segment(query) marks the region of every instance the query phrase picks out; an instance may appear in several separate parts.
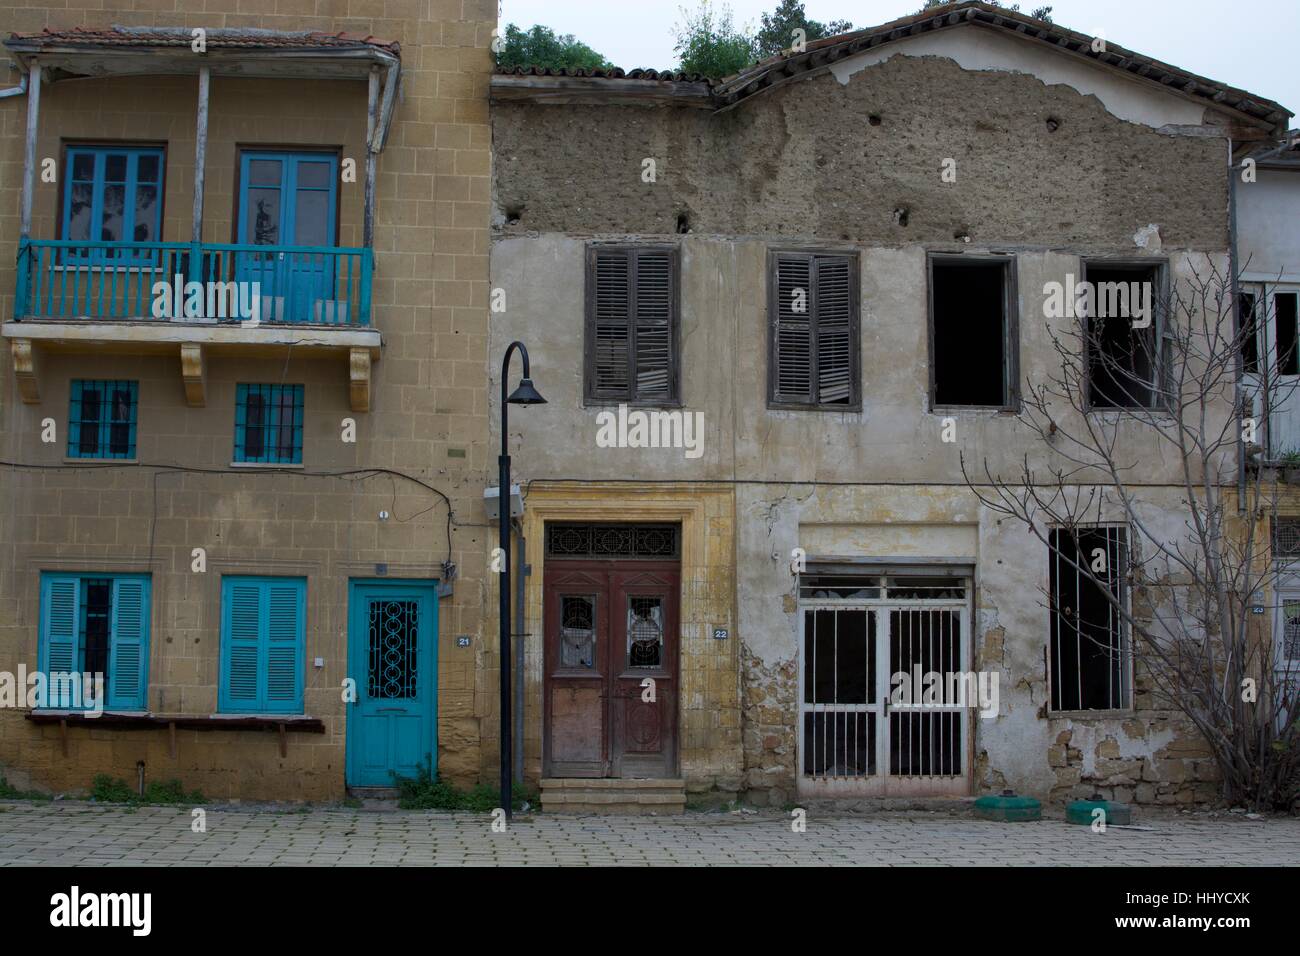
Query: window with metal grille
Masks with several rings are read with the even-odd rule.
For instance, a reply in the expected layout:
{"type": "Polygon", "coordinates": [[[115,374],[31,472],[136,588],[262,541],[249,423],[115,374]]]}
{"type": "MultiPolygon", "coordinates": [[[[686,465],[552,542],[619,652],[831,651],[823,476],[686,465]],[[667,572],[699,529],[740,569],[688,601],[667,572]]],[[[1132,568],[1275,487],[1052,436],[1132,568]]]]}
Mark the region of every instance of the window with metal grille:
{"type": "Polygon", "coordinates": [[[290,464],[302,463],[304,385],[238,384],[237,391],[234,458],[235,462],[290,464]]]}
{"type": "Polygon", "coordinates": [[[675,525],[588,524],[547,523],[546,528],[547,555],[553,557],[584,558],[627,558],[672,559],[679,555],[679,527],[675,525]]]}
{"type": "Polygon", "coordinates": [[[859,368],[859,307],[857,257],[849,254],[774,252],[769,254],[769,405],[777,407],[846,410],[860,409],[859,368]]]}
{"type": "Polygon", "coordinates": [[[1012,258],[940,257],[931,257],[930,350],[930,407],[1014,408],[1016,402],[1018,379],[1018,344],[1012,258]]]}
{"type": "Polygon", "coordinates": [[[1291,558],[1300,557],[1300,517],[1283,517],[1279,516],[1273,520],[1273,552],[1275,558],[1291,558]]]}
{"type": "Polygon", "coordinates": [[[143,575],[48,573],[42,574],[38,659],[39,670],[46,675],[49,697],[44,706],[59,708],[103,707],[120,710],[145,710],[149,655],[150,579],[143,575]],[[86,700],[86,679],[102,675],[104,701],[86,700]]]}
{"type": "Polygon", "coordinates": [[[138,383],[133,381],[72,380],[70,393],[68,457],[77,458],[134,458],[136,453],[136,428],[138,397],[138,383]]]}
{"type": "Polygon", "coordinates": [[[1077,532],[1055,528],[1051,533],[1049,555],[1051,629],[1049,643],[1052,711],[1112,710],[1130,707],[1129,679],[1131,656],[1128,631],[1119,607],[1126,607],[1128,560],[1126,528],[1118,527],[1077,528],[1077,532]]]}
{"type": "Polygon", "coordinates": [[[589,403],[676,404],[678,400],[677,330],[679,322],[678,285],[678,253],[675,247],[625,247],[594,245],[588,248],[586,295],[585,394],[589,403]]]}

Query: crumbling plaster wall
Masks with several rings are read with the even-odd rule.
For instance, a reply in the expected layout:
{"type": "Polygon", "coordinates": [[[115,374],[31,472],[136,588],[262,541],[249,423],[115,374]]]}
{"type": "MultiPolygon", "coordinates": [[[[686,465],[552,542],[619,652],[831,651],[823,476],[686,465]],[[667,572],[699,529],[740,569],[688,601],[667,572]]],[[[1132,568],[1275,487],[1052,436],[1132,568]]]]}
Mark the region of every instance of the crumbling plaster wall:
{"type": "MultiPolygon", "coordinates": [[[[1173,715],[1152,711],[1142,675],[1138,674],[1137,715],[1047,717],[1043,653],[1048,639],[1046,550],[1019,525],[988,513],[962,485],[960,455],[1009,475],[1027,454],[1036,468],[1055,459],[1013,414],[957,412],[958,441],[940,441],[941,416],[928,412],[926,254],[932,250],[1015,254],[1022,377],[1041,382],[1056,367],[1049,334],[1066,323],[1043,318],[1043,284],[1081,277],[1082,256],[1151,255],[1168,261],[1175,282],[1225,266],[1227,239],[1224,140],[1165,135],[1152,127],[1196,121],[1181,98],[1132,90],[1079,90],[1023,72],[969,72],[949,58],[899,56],[782,86],[720,116],[684,109],[499,104],[494,107],[494,214],[492,286],[505,291],[509,307],[492,321],[491,355],[517,337],[528,341],[538,383],[551,403],[535,414],[511,416],[517,468],[528,478],[736,481],[737,632],[742,680],[744,784],[750,794],[778,805],[795,795],[798,613],[788,551],[806,540],[841,543],[846,556],[969,556],[978,566],[972,665],[999,670],[1002,704],[997,718],[975,721],[974,786],[1058,798],[1095,792],[1150,803],[1206,797],[1204,751],[1173,715]],[[693,461],[675,449],[596,448],[599,407],[584,406],[582,387],[584,252],[588,240],[681,242],[683,409],[704,414],[704,454],[693,461]],[[766,261],[768,249],[803,246],[855,251],[860,266],[862,412],[775,411],[766,405],[766,261]],[[957,183],[939,178],[946,157],[957,159],[957,183]],[[656,159],[656,182],[641,180],[646,158],[656,159]],[[1138,233],[1154,223],[1156,240],[1139,246],[1138,233]]],[[[1136,428],[1120,445],[1152,485],[1176,479],[1175,461],[1136,428]]],[[[1174,535],[1181,528],[1177,495],[1154,486],[1147,490],[1154,526],[1174,535]]]]}
{"type": "MultiPolygon", "coordinates": [[[[895,56],[852,73],[845,84],[828,72],[779,86],[723,113],[686,109],[497,103],[493,106],[495,213],[508,232],[674,234],[683,213],[691,233],[803,237],[891,245],[944,242],[966,233],[973,243],[1007,243],[1095,251],[1129,247],[1135,230],[1159,222],[1166,246],[1222,251],[1227,245],[1226,145],[1221,137],[1170,136],[1112,114],[1098,97],[1021,72],[967,71],[945,56],[895,56]],[[956,160],[956,183],[939,178],[945,158],[956,160]],[[644,159],[655,159],[655,183],[642,181],[644,159]]],[[[1143,104],[1146,118],[1179,126],[1189,119],[1185,101],[1171,92],[1163,97],[1166,115],[1155,115],[1160,98],[1143,104]]]]}
{"type": "MultiPolygon", "coordinates": [[[[968,559],[977,566],[969,665],[998,674],[999,705],[996,717],[972,717],[975,792],[1006,789],[1060,801],[1101,792],[1109,798],[1144,803],[1188,803],[1214,799],[1216,773],[1208,750],[1178,714],[1154,708],[1147,676],[1138,669],[1134,709],[1102,715],[1049,715],[1045,653],[1051,633],[1046,594],[1049,578],[1048,550],[1022,524],[984,509],[968,489],[936,486],[884,487],[825,487],[755,484],[737,487],[738,613],[745,700],[745,783],[751,797],[780,806],[796,793],[797,675],[799,620],[796,580],[790,569],[791,548],[802,547],[809,554],[862,558],[937,557],[968,559]]],[[[1175,490],[1151,488],[1143,493],[1140,513],[1155,535],[1172,542],[1187,537],[1175,490]]],[[[1145,608],[1145,591],[1134,595],[1135,609],[1145,608]]]]}

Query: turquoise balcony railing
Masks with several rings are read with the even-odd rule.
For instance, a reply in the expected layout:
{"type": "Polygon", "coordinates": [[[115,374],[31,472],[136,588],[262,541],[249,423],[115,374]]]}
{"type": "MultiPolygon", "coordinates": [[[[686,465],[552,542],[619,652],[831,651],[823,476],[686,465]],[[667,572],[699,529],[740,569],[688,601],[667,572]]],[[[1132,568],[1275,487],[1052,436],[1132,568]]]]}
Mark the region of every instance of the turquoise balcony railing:
{"type": "Polygon", "coordinates": [[[15,305],[16,320],[224,322],[249,321],[358,328],[369,326],[374,252],[367,248],[345,248],[201,243],[87,242],[71,240],[20,240],[15,305]]]}

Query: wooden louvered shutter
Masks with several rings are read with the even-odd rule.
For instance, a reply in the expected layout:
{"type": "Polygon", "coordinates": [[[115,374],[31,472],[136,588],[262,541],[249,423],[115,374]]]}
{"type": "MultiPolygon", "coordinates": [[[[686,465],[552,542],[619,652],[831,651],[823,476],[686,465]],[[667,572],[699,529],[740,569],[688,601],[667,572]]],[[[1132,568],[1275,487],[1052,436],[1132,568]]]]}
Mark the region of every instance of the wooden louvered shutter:
{"type": "Polygon", "coordinates": [[[149,585],[147,581],[136,579],[114,579],[112,593],[112,625],[107,700],[107,708],[117,710],[145,710],[147,705],[146,696],[148,663],[149,585]]]}
{"type": "Polygon", "coordinates": [[[853,332],[852,260],[847,256],[817,257],[814,263],[816,368],[817,372],[817,403],[823,405],[848,405],[853,403],[853,350],[855,346],[853,332]]]}
{"type": "Polygon", "coordinates": [[[813,306],[814,299],[812,286],[813,270],[812,258],[806,255],[782,254],[776,260],[776,278],[773,291],[776,297],[771,340],[771,393],[774,403],[812,404],[813,306]]]}
{"type": "MultiPolygon", "coordinates": [[[[47,686],[51,686],[50,675],[71,673],[79,670],[78,653],[78,632],[80,592],[80,581],[73,575],[48,575],[42,580],[41,636],[38,666],[47,675],[47,686]]],[[[43,701],[44,706],[58,706],[67,702],[43,701]]]]}
{"type": "Polygon", "coordinates": [[[633,272],[634,357],[635,384],[631,396],[633,400],[643,402],[668,401],[673,398],[673,365],[672,348],[675,305],[674,280],[674,254],[667,250],[637,250],[632,254],[633,272]]]}
{"type": "Polygon", "coordinates": [[[265,690],[264,709],[268,712],[301,713],[303,709],[302,692],[302,659],[304,628],[305,587],[302,581],[268,581],[265,588],[267,612],[265,651],[265,690]]]}
{"type": "Polygon", "coordinates": [[[589,383],[590,395],[595,398],[627,399],[630,391],[631,323],[630,257],[625,249],[598,249],[593,250],[589,293],[592,297],[588,347],[590,351],[589,383]]]}
{"type": "Polygon", "coordinates": [[[256,712],[260,706],[259,683],[259,652],[262,612],[262,588],[259,582],[243,580],[228,580],[223,583],[225,593],[223,603],[223,627],[225,644],[221,680],[220,708],[224,711],[240,712],[256,712]]]}

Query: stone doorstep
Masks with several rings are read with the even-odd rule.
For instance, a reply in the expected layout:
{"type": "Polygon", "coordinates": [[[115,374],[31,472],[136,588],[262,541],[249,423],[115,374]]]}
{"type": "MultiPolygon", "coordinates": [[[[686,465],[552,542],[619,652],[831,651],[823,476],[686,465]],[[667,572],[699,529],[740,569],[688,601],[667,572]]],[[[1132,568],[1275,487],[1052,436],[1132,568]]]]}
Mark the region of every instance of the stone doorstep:
{"type": "Polygon", "coordinates": [[[638,804],[675,804],[685,807],[685,795],[669,793],[637,793],[637,794],[569,792],[549,795],[543,794],[543,805],[558,804],[586,803],[615,805],[638,804]]]}
{"type": "Polygon", "coordinates": [[[686,801],[685,781],[681,779],[585,778],[545,778],[540,781],[542,808],[561,812],[604,814],[684,813],[686,801]]]}

